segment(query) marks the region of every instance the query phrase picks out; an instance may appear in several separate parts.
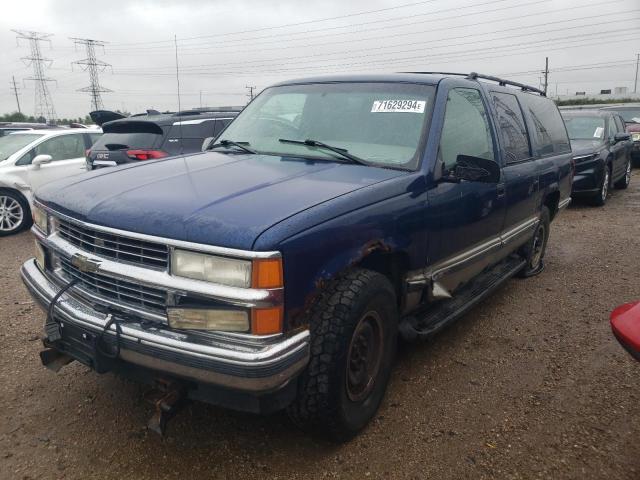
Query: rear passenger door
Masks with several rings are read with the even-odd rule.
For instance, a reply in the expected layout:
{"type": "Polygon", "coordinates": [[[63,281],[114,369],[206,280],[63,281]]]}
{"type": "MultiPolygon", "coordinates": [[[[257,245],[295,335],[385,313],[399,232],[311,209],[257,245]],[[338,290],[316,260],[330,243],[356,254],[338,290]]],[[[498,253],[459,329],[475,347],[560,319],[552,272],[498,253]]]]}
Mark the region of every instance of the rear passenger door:
{"type": "Polygon", "coordinates": [[[620,129],[615,120],[614,114],[607,117],[608,131],[608,139],[610,146],[610,150],[612,158],[612,181],[614,182],[621,178],[626,173],[627,153],[627,142],[625,141],[615,142],[615,135],[619,133],[620,129]]]}
{"type": "Polygon", "coordinates": [[[523,111],[516,95],[509,93],[491,91],[490,96],[497,121],[502,154],[504,160],[503,177],[503,186],[506,203],[506,209],[502,231],[507,242],[517,240],[525,235],[535,223],[539,189],[539,168],[532,154],[531,146],[523,111]]]}
{"type": "Polygon", "coordinates": [[[52,137],[44,141],[32,149],[30,153],[31,160],[39,155],[50,155],[52,158],[51,162],[43,164],[37,168],[34,166],[29,172],[29,179],[32,189],[35,189],[42,185],[58,179],[76,175],[86,170],[86,161],[85,156],[86,146],[83,134],[66,134],[52,137]]]}

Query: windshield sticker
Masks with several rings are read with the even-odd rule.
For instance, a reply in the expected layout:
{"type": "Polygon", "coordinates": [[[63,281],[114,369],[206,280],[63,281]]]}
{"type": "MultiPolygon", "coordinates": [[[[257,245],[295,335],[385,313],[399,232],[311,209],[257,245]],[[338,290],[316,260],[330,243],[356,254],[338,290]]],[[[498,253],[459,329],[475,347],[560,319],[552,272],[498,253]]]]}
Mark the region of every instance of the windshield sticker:
{"type": "Polygon", "coordinates": [[[601,138],[603,133],[604,128],[602,127],[597,127],[595,130],[593,137],[596,138],[601,138]]]}
{"type": "Polygon", "coordinates": [[[374,100],[371,110],[371,113],[424,113],[426,104],[426,101],[410,100],[374,100]]]}

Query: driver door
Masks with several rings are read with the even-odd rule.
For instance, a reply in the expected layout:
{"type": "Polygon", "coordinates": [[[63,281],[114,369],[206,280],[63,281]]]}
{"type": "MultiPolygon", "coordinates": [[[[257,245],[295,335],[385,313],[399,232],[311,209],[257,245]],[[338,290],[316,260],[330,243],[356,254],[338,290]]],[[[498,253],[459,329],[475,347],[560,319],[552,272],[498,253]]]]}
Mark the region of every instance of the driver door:
{"type": "Polygon", "coordinates": [[[52,158],[51,162],[40,165],[41,166],[32,165],[29,171],[28,178],[31,187],[34,191],[41,186],[55,180],[79,174],[86,171],[86,164],[85,155],[86,147],[83,134],[67,134],[53,137],[44,141],[32,149],[29,153],[30,158],[29,163],[39,155],[50,155],[52,158]]]}
{"type": "MultiPolygon", "coordinates": [[[[435,236],[434,241],[429,243],[429,264],[434,280],[451,293],[462,283],[470,279],[491,263],[500,246],[499,237],[505,213],[505,198],[504,187],[498,183],[487,183],[462,180],[458,183],[440,181],[429,193],[429,218],[430,230],[435,236]]],[[[481,92],[474,88],[454,88],[449,91],[434,178],[442,177],[442,173],[453,168],[459,155],[467,155],[497,161],[497,150],[491,120],[481,92]]]]}

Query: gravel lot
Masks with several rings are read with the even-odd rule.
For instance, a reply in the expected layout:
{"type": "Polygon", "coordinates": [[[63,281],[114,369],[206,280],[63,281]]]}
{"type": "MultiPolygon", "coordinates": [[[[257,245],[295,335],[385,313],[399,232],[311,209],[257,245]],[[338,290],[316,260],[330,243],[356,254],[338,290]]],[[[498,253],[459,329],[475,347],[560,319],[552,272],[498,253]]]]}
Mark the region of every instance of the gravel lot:
{"type": "Polygon", "coordinates": [[[189,405],[171,422],[166,439],[144,430],[152,408],[142,399],[145,388],[109,375],[98,376],[77,362],[54,374],[41,366],[38,356],[44,314],[34,306],[18,278],[19,264],[32,255],[31,233],[0,239],[0,433],[0,479],[114,478],[154,479],[175,478],[361,478],[573,478],[640,479],[640,366],[612,339],[607,316],[614,306],[640,297],[640,175],[636,172],[628,192],[614,191],[606,207],[571,206],[553,223],[546,269],[540,276],[526,280],[515,279],[456,324],[430,342],[403,346],[387,396],[377,418],[362,435],[342,447],[311,439],[296,431],[283,414],[261,417],[227,411],[196,402],[189,405]]]}

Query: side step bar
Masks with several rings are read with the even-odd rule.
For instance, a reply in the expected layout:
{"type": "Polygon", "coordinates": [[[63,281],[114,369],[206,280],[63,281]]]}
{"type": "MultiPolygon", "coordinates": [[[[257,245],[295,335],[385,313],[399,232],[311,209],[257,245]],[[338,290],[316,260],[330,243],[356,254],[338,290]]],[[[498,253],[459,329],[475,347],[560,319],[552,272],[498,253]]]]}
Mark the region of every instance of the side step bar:
{"type": "Polygon", "coordinates": [[[449,324],[456,320],[478,303],[487,297],[507,280],[516,274],[526,265],[526,261],[518,257],[510,257],[482,273],[468,283],[459,288],[451,299],[441,301],[402,319],[399,328],[400,335],[406,340],[411,341],[428,338],[449,324]]]}

